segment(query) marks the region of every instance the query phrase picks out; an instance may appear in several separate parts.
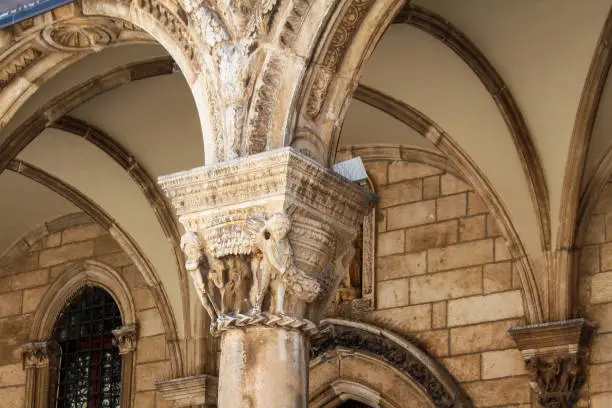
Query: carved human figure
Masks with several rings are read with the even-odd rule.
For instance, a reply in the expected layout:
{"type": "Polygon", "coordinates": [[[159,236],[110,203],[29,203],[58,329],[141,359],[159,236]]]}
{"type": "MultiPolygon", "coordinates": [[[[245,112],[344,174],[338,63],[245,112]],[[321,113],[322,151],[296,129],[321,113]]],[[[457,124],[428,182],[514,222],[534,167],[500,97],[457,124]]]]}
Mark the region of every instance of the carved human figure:
{"type": "Polygon", "coordinates": [[[287,214],[277,212],[266,220],[262,217],[253,217],[248,221],[256,249],[262,254],[261,261],[256,267],[256,272],[253,276],[254,282],[251,297],[254,307],[261,307],[261,302],[267,290],[271,291],[270,308],[271,313],[284,314],[285,296],[287,292],[308,303],[312,302],[320,295],[322,288],[320,282],[297,268],[294,262],[294,255],[288,235],[291,228],[291,221],[287,214]]]}

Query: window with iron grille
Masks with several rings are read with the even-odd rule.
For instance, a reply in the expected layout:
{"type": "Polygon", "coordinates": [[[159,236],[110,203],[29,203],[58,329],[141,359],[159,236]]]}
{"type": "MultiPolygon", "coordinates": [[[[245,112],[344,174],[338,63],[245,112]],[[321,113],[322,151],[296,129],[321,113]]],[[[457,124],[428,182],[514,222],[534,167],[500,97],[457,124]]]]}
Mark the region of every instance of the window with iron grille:
{"type": "Polygon", "coordinates": [[[119,308],[109,293],[103,289],[95,287],[85,287],[65,307],[59,318],[54,331],[54,338],[60,346],[62,351],[57,392],[57,408],[120,408],[121,368],[121,357],[117,348],[113,344],[113,330],[119,328],[122,324],[119,308]]]}

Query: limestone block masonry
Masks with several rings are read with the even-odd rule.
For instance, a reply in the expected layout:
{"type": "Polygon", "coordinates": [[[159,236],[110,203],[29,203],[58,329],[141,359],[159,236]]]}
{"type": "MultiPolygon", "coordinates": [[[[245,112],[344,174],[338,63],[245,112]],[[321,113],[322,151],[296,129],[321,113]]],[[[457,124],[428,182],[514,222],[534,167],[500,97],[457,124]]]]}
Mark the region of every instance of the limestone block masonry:
{"type": "Polygon", "coordinates": [[[186,257],[186,267],[202,303],[211,317],[213,334],[221,336],[221,353],[219,407],[306,407],[308,403],[308,335],[316,332],[316,326],[331,299],[353,255],[351,241],[355,238],[360,224],[372,206],[375,196],[290,148],[285,148],[161,177],[158,182],[171,201],[185,230],[181,245],[186,257]]]}

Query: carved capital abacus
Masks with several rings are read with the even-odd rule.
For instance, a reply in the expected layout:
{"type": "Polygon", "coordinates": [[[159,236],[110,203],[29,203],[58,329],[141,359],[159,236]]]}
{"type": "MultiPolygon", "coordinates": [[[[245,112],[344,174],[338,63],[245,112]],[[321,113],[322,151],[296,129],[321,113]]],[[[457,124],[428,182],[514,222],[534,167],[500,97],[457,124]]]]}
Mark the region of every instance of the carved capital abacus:
{"type": "Polygon", "coordinates": [[[211,317],[213,333],[255,325],[299,330],[309,334],[316,332],[316,324],[329,301],[335,296],[335,291],[352,256],[351,245],[364,216],[371,207],[372,194],[289,148],[286,148],[159,178],[162,188],[171,200],[186,231],[180,243],[186,257],[186,265],[203,305],[211,317]]]}
{"type": "Polygon", "coordinates": [[[137,340],[137,326],[134,324],[121,327],[112,331],[114,336],[113,343],[119,350],[119,355],[125,355],[132,352],[136,350],[137,340]]]}
{"type": "Polygon", "coordinates": [[[531,376],[530,384],[537,396],[538,403],[545,408],[572,408],[579,399],[579,392],[585,382],[585,375],[584,368],[586,355],[595,326],[584,318],[565,321],[548,323],[512,328],[508,330],[522,354],[531,376]]]}

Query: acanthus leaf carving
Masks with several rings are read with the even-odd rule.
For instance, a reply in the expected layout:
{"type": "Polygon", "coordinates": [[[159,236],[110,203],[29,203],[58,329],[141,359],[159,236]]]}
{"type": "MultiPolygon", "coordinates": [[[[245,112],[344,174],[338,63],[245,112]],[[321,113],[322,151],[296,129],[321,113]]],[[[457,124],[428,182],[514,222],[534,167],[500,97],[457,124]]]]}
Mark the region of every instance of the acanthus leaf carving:
{"type": "Polygon", "coordinates": [[[112,331],[114,336],[113,343],[119,350],[119,355],[124,355],[132,352],[136,350],[137,340],[137,327],[135,324],[121,327],[112,331]]]}
{"type": "Polygon", "coordinates": [[[60,346],[54,341],[42,341],[38,342],[32,342],[26,343],[23,347],[22,358],[23,356],[23,365],[24,369],[33,368],[38,368],[47,367],[51,365],[56,364],[61,352],[60,346]]]}
{"type": "Polygon", "coordinates": [[[526,361],[526,367],[531,373],[530,385],[537,394],[538,403],[545,408],[571,408],[579,401],[579,392],[585,382],[585,375],[583,367],[584,363],[580,357],[576,355],[568,355],[566,356],[557,356],[550,358],[534,357],[526,361]]]}

